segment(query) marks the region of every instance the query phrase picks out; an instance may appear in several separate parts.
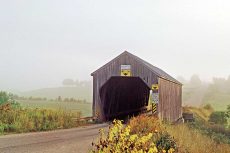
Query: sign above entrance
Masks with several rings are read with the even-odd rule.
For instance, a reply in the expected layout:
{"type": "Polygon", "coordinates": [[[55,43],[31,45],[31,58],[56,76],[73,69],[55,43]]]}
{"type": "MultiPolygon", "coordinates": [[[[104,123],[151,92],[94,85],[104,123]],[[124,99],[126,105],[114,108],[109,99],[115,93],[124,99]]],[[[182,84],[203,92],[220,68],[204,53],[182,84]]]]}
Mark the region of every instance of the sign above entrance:
{"type": "Polygon", "coordinates": [[[159,88],[158,84],[152,84],[152,89],[153,91],[157,91],[159,88]]]}
{"type": "Polygon", "coordinates": [[[121,76],[131,76],[131,65],[121,65],[121,76]]]}
{"type": "Polygon", "coordinates": [[[121,70],[131,70],[131,65],[121,65],[121,70]]]}

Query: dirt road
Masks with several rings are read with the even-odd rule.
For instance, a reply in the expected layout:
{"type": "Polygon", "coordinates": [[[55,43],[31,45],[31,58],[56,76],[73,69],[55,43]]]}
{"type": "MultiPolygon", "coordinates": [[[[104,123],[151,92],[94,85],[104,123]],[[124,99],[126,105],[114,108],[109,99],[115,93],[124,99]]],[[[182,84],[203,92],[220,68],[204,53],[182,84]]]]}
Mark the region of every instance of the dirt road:
{"type": "Polygon", "coordinates": [[[99,125],[94,125],[90,126],[82,127],[71,129],[61,130],[46,132],[33,133],[21,134],[8,135],[4,136],[0,136],[0,153],[87,153],[91,146],[92,141],[95,140],[98,134],[98,130],[101,128],[107,128],[109,124],[97,124],[99,125]]]}

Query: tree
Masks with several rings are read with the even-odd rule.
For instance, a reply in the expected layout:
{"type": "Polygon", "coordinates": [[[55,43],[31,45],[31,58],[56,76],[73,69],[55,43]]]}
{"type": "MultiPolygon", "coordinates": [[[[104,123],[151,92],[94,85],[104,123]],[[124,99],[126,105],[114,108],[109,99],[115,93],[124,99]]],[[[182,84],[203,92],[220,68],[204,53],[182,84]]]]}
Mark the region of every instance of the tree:
{"type": "Polygon", "coordinates": [[[70,101],[69,98],[65,98],[63,101],[65,102],[69,102],[70,101]]]}
{"type": "Polygon", "coordinates": [[[226,116],[229,118],[230,118],[230,105],[227,106],[226,116]]]}
{"type": "Polygon", "coordinates": [[[230,105],[228,105],[227,108],[226,115],[228,119],[228,127],[230,130],[230,105]]]}
{"type": "Polygon", "coordinates": [[[91,81],[81,81],[80,83],[81,87],[90,87],[91,85],[91,81]]]}
{"type": "Polygon", "coordinates": [[[193,85],[199,86],[203,83],[202,82],[199,77],[198,75],[193,75],[190,80],[190,83],[193,85]]]}
{"type": "Polygon", "coordinates": [[[62,101],[61,95],[60,97],[59,95],[57,100],[59,101],[62,101]]]}
{"type": "Polygon", "coordinates": [[[9,101],[10,97],[6,92],[1,91],[0,94],[0,105],[9,101]]]}
{"type": "Polygon", "coordinates": [[[78,79],[76,79],[75,82],[75,86],[79,86],[80,83],[78,79]]]}
{"type": "Polygon", "coordinates": [[[187,82],[185,78],[181,76],[178,76],[177,79],[179,81],[183,84],[185,84],[187,82]]]}
{"type": "Polygon", "coordinates": [[[73,79],[64,79],[62,83],[64,86],[71,86],[75,85],[75,83],[73,79]]]}

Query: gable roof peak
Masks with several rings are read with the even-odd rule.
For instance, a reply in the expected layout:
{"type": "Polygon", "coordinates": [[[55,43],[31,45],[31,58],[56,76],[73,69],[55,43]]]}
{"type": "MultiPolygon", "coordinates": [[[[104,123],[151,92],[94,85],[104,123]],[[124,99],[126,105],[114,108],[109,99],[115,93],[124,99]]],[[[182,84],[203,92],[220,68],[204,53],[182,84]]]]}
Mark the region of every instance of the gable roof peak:
{"type": "MultiPolygon", "coordinates": [[[[140,63],[141,63],[146,66],[149,70],[156,74],[157,76],[162,78],[173,82],[178,84],[182,84],[181,83],[171,76],[164,71],[157,67],[152,65],[152,64],[149,63],[135,55],[131,53],[126,50],[125,51],[112,60],[112,61],[118,59],[116,58],[121,58],[119,57],[127,55],[129,56],[140,63]]],[[[95,71],[91,74],[93,76],[96,72],[100,70],[106,66],[110,63],[111,63],[111,61],[109,62],[100,68],[95,71]]]]}
{"type": "Polygon", "coordinates": [[[126,49],[122,54],[130,54],[126,49]]]}

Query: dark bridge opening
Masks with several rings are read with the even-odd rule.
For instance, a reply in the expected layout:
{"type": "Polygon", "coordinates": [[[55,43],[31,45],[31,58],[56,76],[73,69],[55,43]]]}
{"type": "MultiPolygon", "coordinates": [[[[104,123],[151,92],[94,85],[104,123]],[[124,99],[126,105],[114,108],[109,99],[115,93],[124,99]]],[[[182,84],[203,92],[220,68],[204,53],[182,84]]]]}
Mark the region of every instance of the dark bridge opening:
{"type": "Polygon", "coordinates": [[[143,80],[138,77],[123,77],[117,76],[119,77],[112,77],[102,86],[100,90],[101,106],[105,120],[111,120],[115,118],[118,119],[124,119],[129,116],[130,117],[139,113],[148,105],[149,93],[150,88],[143,82],[143,80]]]}

